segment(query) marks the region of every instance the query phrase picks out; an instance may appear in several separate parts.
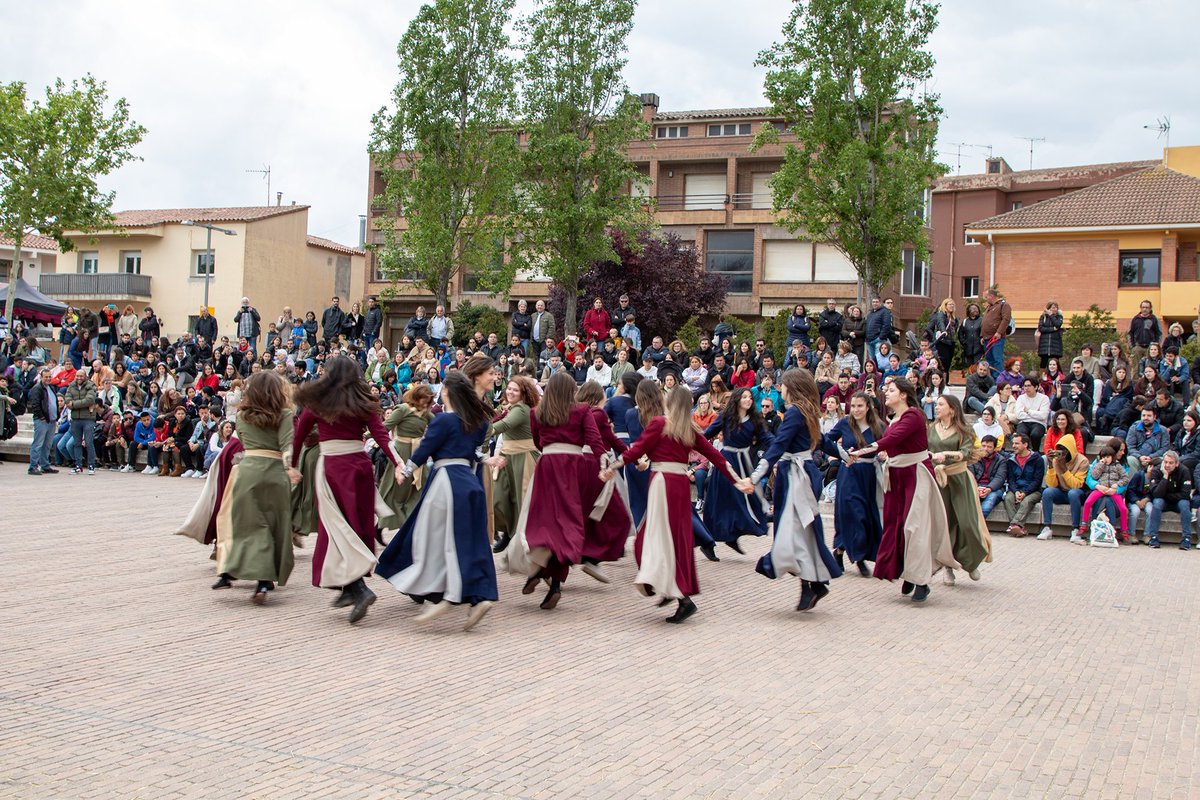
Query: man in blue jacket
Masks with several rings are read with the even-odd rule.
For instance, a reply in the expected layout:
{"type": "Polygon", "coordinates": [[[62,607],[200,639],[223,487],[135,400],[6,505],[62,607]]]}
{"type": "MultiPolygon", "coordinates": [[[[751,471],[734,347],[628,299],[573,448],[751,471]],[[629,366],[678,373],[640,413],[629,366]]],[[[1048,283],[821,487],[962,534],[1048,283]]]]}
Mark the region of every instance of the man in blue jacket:
{"type": "Polygon", "coordinates": [[[877,298],[871,298],[872,311],[867,315],[865,326],[865,334],[867,342],[867,355],[872,361],[876,360],[877,347],[881,341],[891,341],[893,334],[893,314],[894,300],[890,298],[882,302],[877,298]]]}
{"type": "Polygon", "coordinates": [[[1029,437],[1022,433],[1014,433],[1013,438],[1013,456],[1009,461],[1004,502],[1009,521],[1008,534],[1019,538],[1027,535],[1025,524],[1028,517],[1039,504],[1045,471],[1045,463],[1042,455],[1031,449],[1029,437]]]}
{"type": "Polygon", "coordinates": [[[1158,464],[1170,446],[1170,432],[1158,423],[1154,402],[1147,402],[1141,412],[1141,420],[1129,428],[1125,438],[1128,451],[1128,463],[1131,469],[1135,471],[1147,469],[1158,464]]]}

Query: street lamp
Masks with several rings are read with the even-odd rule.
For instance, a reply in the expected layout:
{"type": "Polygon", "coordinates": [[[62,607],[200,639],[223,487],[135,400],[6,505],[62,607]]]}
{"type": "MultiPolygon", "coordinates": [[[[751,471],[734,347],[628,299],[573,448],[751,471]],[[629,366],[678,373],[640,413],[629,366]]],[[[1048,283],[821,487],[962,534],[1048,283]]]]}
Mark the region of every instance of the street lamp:
{"type": "Polygon", "coordinates": [[[206,256],[207,260],[204,277],[204,307],[209,308],[209,285],[211,274],[213,268],[212,233],[215,230],[229,236],[237,236],[237,231],[190,220],[181,220],[181,225],[206,228],[206,256]]]}

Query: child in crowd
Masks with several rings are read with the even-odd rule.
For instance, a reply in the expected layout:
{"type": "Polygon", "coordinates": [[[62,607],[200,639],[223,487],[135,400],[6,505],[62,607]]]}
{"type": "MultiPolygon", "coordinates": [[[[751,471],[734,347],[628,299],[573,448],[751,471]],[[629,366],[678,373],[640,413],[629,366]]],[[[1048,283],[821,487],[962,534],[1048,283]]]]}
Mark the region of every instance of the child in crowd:
{"type": "Polygon", "coordinates": [[[1119,533],[1122,539],[1128,541],[1128,509],[1121,492],[1129,482],[1129,475],[1117,459],[1117,448],[1110,443],[1101,452],[1099,457],[1090,470],[1090,479],[1094,487],[1084,504],[1082,520],[1078,533],[1084,544],[1088,539],[1088,525],[1092,508],[1097,501],[1104,497],[1110,497],[1118,509],[1120,517],[1119,533]]]}

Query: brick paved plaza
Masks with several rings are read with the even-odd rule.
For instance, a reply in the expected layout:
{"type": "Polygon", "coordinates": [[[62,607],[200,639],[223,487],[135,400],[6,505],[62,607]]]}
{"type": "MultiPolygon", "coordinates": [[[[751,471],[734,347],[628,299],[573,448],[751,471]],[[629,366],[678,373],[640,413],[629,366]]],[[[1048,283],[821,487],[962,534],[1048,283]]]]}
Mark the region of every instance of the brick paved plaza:
{"type": "Polygon", "coordinates": [[[1001,537],[982,581],[945,589],[938,578],[926,608],[914,608],[893,585],[846,575],[814,613],[795,613],[796,581],[768,581],[752,571],[762,540],[741,556],[722,549],[720,565],[700,561],[700,613],[678,629],[631,588],[632,563],[618,564],[610,587],[573,574],[558,610],[543,613],[509,576],[501,577],[501,602],[475,631],[464,635],[457,612],[422,629],[412,622],[416,607],[377,578],[372,584],[381,599],[357,628],[329,606],[333,594],[310,587],[309,550],[300,551],[293,581],[261,608],[249,603],[251,584],[216,593],[207,549],[170,533],[186,513],[201,482],[123,475],[25,477],[23,464],[0,467],[5,523],[1,533],[0,798],[553,798],[880,798],[953,797],[1194,798],[1199,796],[1197,659],[1199,554],[1139,547],[1108,551],[1001,537]]]}

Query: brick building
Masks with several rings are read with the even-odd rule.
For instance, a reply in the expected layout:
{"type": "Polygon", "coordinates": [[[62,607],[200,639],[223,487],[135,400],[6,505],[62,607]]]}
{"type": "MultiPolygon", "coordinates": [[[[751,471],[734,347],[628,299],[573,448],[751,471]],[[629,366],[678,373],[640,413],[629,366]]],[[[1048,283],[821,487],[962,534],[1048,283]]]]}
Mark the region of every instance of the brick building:
{"type": "Polygon", "coordinates": [[[1182,322],[1188,335],[1200,304],[1200,277],[1196,254],[1200,241],[1200,147],[1175,147],[1165,150],[1162,162],[1150,162],[1137,170],[1052,199],[970,223],[963,233],[983,243],[976,248],[1012,306],[1017,327],[1031,330],[1048,300],[1057,300],[1066,319],[1093,304],[1113,311],[1123,332],[1142,300],[1150,300],[1161,320],[1182,322]]]}
{"type": "MultiPolygon", "coordinates": [[[[953,296],[962,314],[968,303],[977,300],[988,286],[996,282],[989,259],[990,252],[985,243],[967,234],[968,227],[981,220],[1030,206],[1114,178],[1157,165],[1158,161],[1141,161],[1014,171],[1002,157],[986,159],[985,172],[978,174],[947,176],[937,181],[932,191],[931,236],[931,297],[937,299],[953,296]]],[[[913,317],[912,299],[902,296],[899,303],[904,317],[913,317]]]]}
{"type": "MultiPolygon", "coordinates": [[[[661,227],[695,248],[707,269],[724,274],[731,281],[726,311],[747,318],[770,316],[799,302],[819,309],[830,296],[843,304],[857,299],[857,273],[845,257],[831,245],[797,237],[775,223],[769,179],[783,163],[785,143],[793,139],[764,107],[660,112],[658,95],[642,94],[643,114],[651,129],[650,138],[630,144],[629,157],[649,181],[638,189],[654,202],[654,218],[661,227]],[[751,139],[765,126],[779,127],[781,142],[750,152],[751,139]]],[[[549,282],[537,275],[518,275],[509,301],[477,291],[469,275],[457,275],[451,289],[451,305],[467,300],[511,312],[519,299],[534,300],[548,295],[549,282]]],[[[385,338],[397,336],[418,304],[431,310],[433,295],[405,281],[398,281],[395,296],[382,300],[387,317],[385,338]]],[[[929,303],[929,269],[908,250],[905,271],[895,284],[895,295],[904,287],[916,296],[898,316],[914,320],[929,303]]],[[[371,244],[383,243],[382,225],[405,223],[373,202],[384,190],[382,169],[372,163],[369,197],[371,244]]],[[[376,253],[369,252],[366,264],[366,292],[376,295],[393,284],[379,273],[376,253]]]]}

